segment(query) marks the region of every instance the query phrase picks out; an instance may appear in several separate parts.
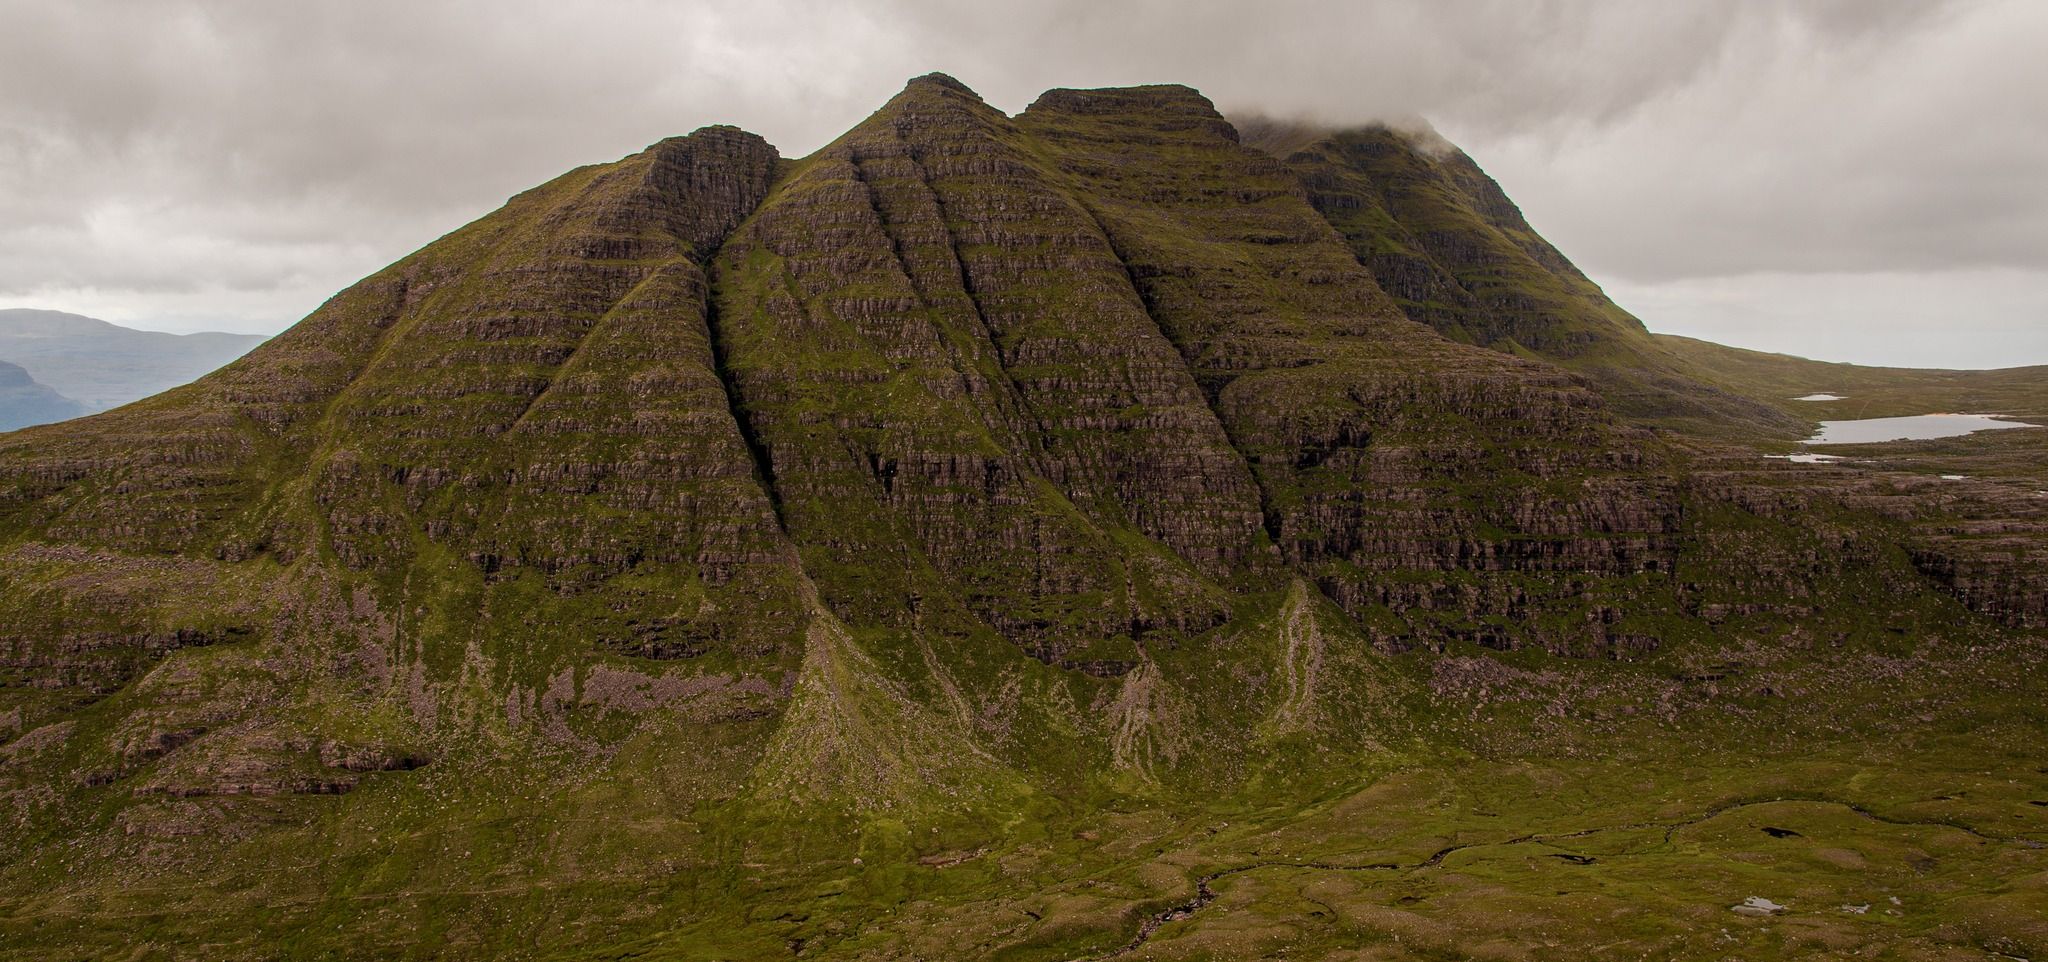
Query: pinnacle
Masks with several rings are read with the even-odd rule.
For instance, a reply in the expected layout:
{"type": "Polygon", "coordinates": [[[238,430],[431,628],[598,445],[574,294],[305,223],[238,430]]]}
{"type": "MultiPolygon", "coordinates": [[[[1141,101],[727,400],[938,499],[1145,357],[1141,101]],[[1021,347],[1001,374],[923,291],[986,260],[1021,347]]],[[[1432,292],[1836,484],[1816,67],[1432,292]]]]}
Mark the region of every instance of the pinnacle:
{"type": "Polygon", "coordinates": [[[906,92],[923,88],[948,90],[970,96],[977,100],[981,99],[978,94],[966,85],[955,78],[942,72],[933,72],[910,79],[906,84],[906,92]]]}

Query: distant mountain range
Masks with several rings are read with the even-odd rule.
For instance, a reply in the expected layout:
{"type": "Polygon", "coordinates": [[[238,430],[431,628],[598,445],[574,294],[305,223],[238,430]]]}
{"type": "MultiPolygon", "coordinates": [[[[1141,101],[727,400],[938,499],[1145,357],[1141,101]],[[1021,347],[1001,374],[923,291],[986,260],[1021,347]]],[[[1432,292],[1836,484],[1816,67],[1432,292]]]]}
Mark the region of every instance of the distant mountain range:
{"type": "Polygon", "coordinates": [[[9,430],[30,425],[65,420],[88,413],[82,404],[57,392],[33,378],[28,371],[16,364],[0,361],[0,430],[9,430]]]}
{"type": "Polygon", "coordinates": [[[0,431],[66,419],[126,404],[194,380],[243,355],[266,338],[256,335],[221,333],[175,334],[131,329],[81,315],[46,310],[0,309],[0,382],[0,431]]]}

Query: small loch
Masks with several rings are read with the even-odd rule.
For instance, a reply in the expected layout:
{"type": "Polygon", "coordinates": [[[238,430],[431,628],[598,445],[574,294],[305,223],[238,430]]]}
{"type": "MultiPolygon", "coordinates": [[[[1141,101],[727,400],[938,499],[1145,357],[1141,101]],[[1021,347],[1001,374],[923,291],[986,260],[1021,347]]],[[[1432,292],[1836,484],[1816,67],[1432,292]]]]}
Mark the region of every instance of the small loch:
{"type": "Polygon", "coordinates": [[[1789,455],[1765,455],[1766,458],[1774,460],[1783,460],[1798,464],[1825,464],[1839,462],[1847,460],[1841,456],[1811,453],[1801,453],[1789,455]]]}
{"type": "Polygon", "coordinates": [[[1831,421],[1822,421],[1819,433],[1803,442],[1810,445],[1877,443],[1902,440],[1927,440],[1965,435],[1988,430],[2034,428],[2040,426],[1993,415],[1963,414],[1932,414],[1913,416],[1831,421]]]}

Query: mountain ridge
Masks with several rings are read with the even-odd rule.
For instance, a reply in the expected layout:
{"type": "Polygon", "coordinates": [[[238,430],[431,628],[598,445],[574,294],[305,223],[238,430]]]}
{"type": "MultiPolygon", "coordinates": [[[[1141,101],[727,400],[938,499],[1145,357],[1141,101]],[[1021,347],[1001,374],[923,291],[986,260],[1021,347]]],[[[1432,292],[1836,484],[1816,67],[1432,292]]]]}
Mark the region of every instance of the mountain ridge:
{"type": "Polygon", "coordinates": [[[1383,124],[1345,129],[1281,123],[1255,117],[1245,120],[1253,146],[1274,154],[1300,174],[1316,207],[1340,227],[1358,255],[1409,314],[1453,338],[1516,353],[1532,353],[1593,379],[1624,415],[1707,434],[1746,430],[1783,435],[1801,430],[1796,417],[1721,388],[1710,373],[1661,348],[1641,321],[1611,302],[1596,284],[1532,229],[1508,196],[1468,155],[1429,130],[1399,131],[1383,124]]]}
{"type": "MultiPolygon", "coordinates": [[[[709,127],[552,180],[361,281],[243,359],[180,388],[83,421],[0,435],[0,932],[25,954],[103,955],[146,931],[160,955],[1080,958],[1146,950],[1209,957],[1360,948],[1424,957],[1541,938],[1641,955],[1719,957],[1712,915],[1764,885],[1800,886],[1802,907],[1930,877],[1955,896],[1927,914],[1839,936],[1860,946],[2040,945],[2038,893],[2011,886],[2043,826],[2017,795],[2042,781],[2015,768],[2035,730],[2048,572],[2048,506],[2018,484],[1765,460],[1757,449],[1631,422],[1629,384],[1456,338],[1409,314],[1292,162],[1253,149],[1200,92],[1180,86],[1051,91],[1009,117],[948,76],[926,76],[814,155],[792,160],[739,128],[709,127]],[[1868,850],[1866,875],[1825,860],[1763,863],[1718,834],[1644,861],[1629,833],[1745,818],[1768,796],[1773,827],[1868,850]],[[1600,837],[1601,845],[1532,867],[1514,846],[1600,837]],[[1942,834],[1960,820],[2004,841],[1976,845],[1942,834]]],[[[1471,301],[1459,316],[1506,332],[1563,268],[1516,298],[1471,301]]],[[[1762,958],[1796,949],[1762,923],[1738,936],[1762,958]]]]}

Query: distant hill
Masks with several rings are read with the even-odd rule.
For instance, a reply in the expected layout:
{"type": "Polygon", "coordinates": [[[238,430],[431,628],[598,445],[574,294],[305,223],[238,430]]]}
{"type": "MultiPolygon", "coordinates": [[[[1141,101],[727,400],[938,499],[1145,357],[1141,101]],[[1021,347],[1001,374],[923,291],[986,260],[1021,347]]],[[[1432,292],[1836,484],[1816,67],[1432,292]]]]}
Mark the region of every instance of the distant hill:
{"type": "Polygon", "coordinates": [[[0,360],[22,367],[36,381],[82,406],[81,414],[115,407],[193,381],[248,352],[266,338],[256,335],[221,333],[175,334],[131,329],[77,314],[35,309],[0,309],[0,360]]]}
{"type": "Polygon", "coordinates": [[[11,430],[21,427],[69,419],[87,413],[87,409],[77,401],[62,395],[36,380],[20,366],[0,360],[0,431],[11,430]]]}

